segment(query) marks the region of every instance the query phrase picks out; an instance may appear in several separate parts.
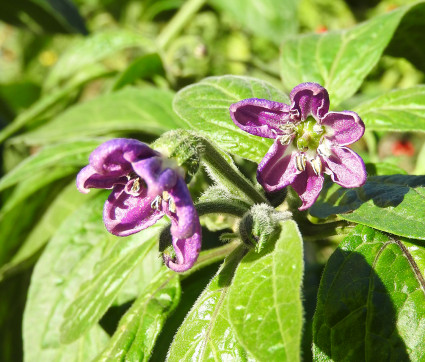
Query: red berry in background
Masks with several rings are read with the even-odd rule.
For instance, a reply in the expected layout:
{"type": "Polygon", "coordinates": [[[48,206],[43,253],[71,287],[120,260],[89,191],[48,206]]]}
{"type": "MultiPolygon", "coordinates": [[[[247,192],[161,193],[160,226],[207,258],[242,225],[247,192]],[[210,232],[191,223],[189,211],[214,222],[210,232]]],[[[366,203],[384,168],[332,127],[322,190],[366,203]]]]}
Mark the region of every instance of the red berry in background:
{"type": "Polygon", "coordinates": [[[407,156],[412,157],[415,153],[415,149],[411,141],[405,140],[398,140],[393,143],[391,151],[394,156],[407,156]]]}

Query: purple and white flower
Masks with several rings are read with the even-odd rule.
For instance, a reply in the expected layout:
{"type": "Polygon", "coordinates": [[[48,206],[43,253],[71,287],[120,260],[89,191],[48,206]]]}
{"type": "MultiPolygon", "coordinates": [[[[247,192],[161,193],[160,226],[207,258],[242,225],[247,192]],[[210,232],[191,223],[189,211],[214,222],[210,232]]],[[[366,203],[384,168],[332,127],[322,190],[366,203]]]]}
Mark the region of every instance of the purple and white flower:
{"type": "Polygon", "coordinates": [[[89,164],[80,171],[77,177],[77,187],[80,192],[87,193],[90,188],[113,189],[104,205],[103,218],[106,227],[109,232],[118,236],[127,236],[138,232],[152,225],[166,214],[171,220],[171,229],[175,258],[164,254],[164,262],[171,269],[178,272],[182,272],[191,268],[197,259],[201,246],[201,228],[198,215],[184,179],[184,171],[172,161],[138,140],[118,138],[105,142],[92,152],[89,159],[89,164]]]}
{"type": "Polygon", "coordinates": [[[314,83],[302,83],[295,87],[290,94],[291,105],[257,98],[246,99],[231,105],[230,114],[234,123],[243,130],[257,136],[276,139],[274,143],[258,166],[257,173],[257,178],[259,182],[267,192],[277,191],[289,185],[293,187],[302,200],[301,211],[311,207],[318,197],[323,186],[324,178],[323,173],[328,174],[335,183],[347,188],[359,187],[364,184],[367,176],[363,160],[347,146],[359,140],[364,134],[364,124],[357,113],[349,111],[329,112],[329,96],[327,90],[318,84],[314,83]]]}

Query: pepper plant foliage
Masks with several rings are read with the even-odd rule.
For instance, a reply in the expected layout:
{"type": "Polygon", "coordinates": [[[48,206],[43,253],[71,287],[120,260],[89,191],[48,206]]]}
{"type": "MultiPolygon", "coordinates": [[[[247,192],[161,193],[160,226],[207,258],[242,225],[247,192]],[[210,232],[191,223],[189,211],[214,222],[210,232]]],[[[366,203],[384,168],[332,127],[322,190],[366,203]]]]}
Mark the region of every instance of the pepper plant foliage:
{"type": "Polygon", "coordinates": [[[425,1],[407,2],[383,0],[370,5],[340,0],[188,1],[59,1],[31,0],[0,6],[0,139],[2,146],[0,233],[0,361],[178,361],[425,360],[425,108],[424,63],[425,1]]]}

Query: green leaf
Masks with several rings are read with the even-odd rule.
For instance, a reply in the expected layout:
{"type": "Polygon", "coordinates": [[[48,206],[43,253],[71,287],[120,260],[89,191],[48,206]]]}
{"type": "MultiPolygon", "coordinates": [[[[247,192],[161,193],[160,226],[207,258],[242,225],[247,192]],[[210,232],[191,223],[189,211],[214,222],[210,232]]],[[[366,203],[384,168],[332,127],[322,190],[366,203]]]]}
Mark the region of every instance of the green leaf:
{"type": "Polygon", "coordinates": [[[425,176],[395,175],[388,176],[375,176],[369,177],[365,185],[359,188],[346,189],[330,182],[326,183],[319,198],[310,210],[312,215],[321,219],[337,213],[343,219],[373,227],[379,230],[406,237],[425,240],[425,223],[423,222],[425,215],[425,176]]]}
{"type": "Polygon", "coordinates": [[[221,0],[213,0],[212,4],[229,13],[233,20],[239,23],[257,35],[272,40],[275,44],[280,44],[284,37],[289,35],[295,33],[298,27],[297,14],[297,10],[298,0],[265,0],[261,1],[249,0],[235,0],[231,1],[221,0]]]}
{"type": "Polygon", "coordinates": [[[92,65],[124,49],[138,47],[147,51],[154,48],[154,46],[151,41],[141,35],[126,30],[98,32],[84,38],[79,39],[74,45],[68,48],[66,52],[62,55],[49,74],[44,83],[45,90],[48,90],[56,86],[66,79],[71,77],[80,72],[82,68],[92,65]]]}
{"type": "Polygon", "coordinates": [[[251,250],[243,259],[236,272],[229,290],[228,303],[228,312],[231,324],[241,345],[257,359],[264,361],[300,361],[301,330],[303,325],[302,318],[301,288],[303,272],[303,252],[301,236],[294,221],[289,220],[280,223],[281,229],[263,248],[259,254],[251,250]]]}
{"type": "Polygon", "coordinates": [[[417,361],[425,359],[425,330],[423,326],[425,318],[425,283],[423,274],[425,255],[423,246],[413,241],[395,239],[365,226],[358,225],[351,234],[340,245],[329,260],[323,274],[318,296],[318,302],[313,324],[314,352],[315,360],[326,361],[358,360],[395,361],[413,360],[417,361]]]}
{"type": "Polygon", "coordinates": [[[412,88],[396,90],[391,92],[386,93],[370,101],[360,104],[355,110],[360,116],[364,122],[368,130],[385,131],[398,131],[402,132],[413,131],[420,131],[425,132],[425,86],[420,85],[412,88]]]}
{"type": "MultiPolygon", "coordinates": [[[[47,209],[43,214],[39,221],[29,230],[22,244],[11,260],[6,264],[0,268],[0,280],[6,276],[17,271],[26,266],[32,265],[33,260],[56,231],[58,227],[68,215],[72,213],[77,207],[90,200],[90,196],[94,196],[96,193],[92,191],[89,195],[82,194],[78,192],[75,185],[75,180],[72,183],[65,187],[49,205],[47,209]]],[[[22,208],[15,208],[16,212],[22,217],[22,208]]],[[[39,206],[36,211],[40,212],[39,206]]]]}
{"type": "Polygon", "coordinates": [[[0,14],[0,18],[4,21],[19,25],[24,24],[29,20],[21,14],[23,12],[47,32],[69,32],[71,33],[78,32],[82,34],[87,34],[87,30],[85,26],[84,21],[72,1],[62,0],[17,0],[2,3],[2,10],[0,14]]]}
{"type": "Polygon", "coordinates": [[[116,331],[105,349],[96,359],[96,361],[127,360],[125,361],[147,361],[149,358],[157,338],[167,317],[173,312],[179,301],[181,292],[180,288],[179,275],[172,271],[164,268],[158,275],[146,288],[141,296],[136,300],[128,311],[121,320],[116,331]]]}
{"type": "Polygon", "coordinates": [[[156,53],[150,53],[142,56],[133,61],[123,72],[119,74],[112,87],[112,90],[115,91],[120,89],[129,84],[132,84],[136,81],[140,79],[149,78],[150,79],[156,75],[164,75],[165,73],[161,57],[156,53]]]}
{"type": "Polygon", "coordinates": [[[30,144],[41,144],[67,141],[71,139],[81,139],[81,137],[90,137],[108,135],[113,132],[141,132],[158,135],[168,130],[178,128],[180,121],[171,108],[171,104],[174,94],[169,91],[149,87],[147,88],[126,88],[114,93],[100,96],[90,101],[73,106],[45,125],[36,129],[35,131],[26,133],[16,138],[15,142],[21,141],[30,144]]]}
{"type": "Polygon", "coordinates": [[[30,125],[45,118],[50,118],[60,105],[70,99],[77,89],[96,78],[102,77],[111,72],[102,66],[95,66],[80,73],[63,87],[57,90],[48,93],[40,99],[29,108],[23,112],[10,124],[0,131],[0,143],[25,126],[30,125]]]}
{"type": "Polygon", "coordinates": [[[239,247],[230,255],[217,273],[199,297],[177,332],[169,350],[167,361],[198,360],[209,360],[222,361],[223,359],[230,360],[246,360],[246,354],[237,341],[230,325],[226,307],[228,303],[228,295],[229,287],[235,271],[239,263],[246,252],[243,247],[239,247]]]}
{"type": "Polygon", "coordinates": [[[139,263],[143,262],[149,251],[157,247],[159,234],[166,223],[164,219],[154,225],[134,235],[127,237],[123,240],[114,244],[112,249],[99,263],[96,267],[95,274],[91,279],[81,286],[80,290],[64,314],[64,321],[61,327],[61,342],[66,343],[73,342],[100,320],[117,296],[120,289],[139,263]]]}
{"type": "Polygon", "coordinates": [[[46,175],[46,177],[51,177],[49,174],[53,171],[58,173],[57,177],[61,176],[65,176],[75,171],[78,167],[87,164],[89,155],[101,142],[101,140],[95,140],[91,140],[75,141],[46,147],[34,155],[27,158],[3,177],[0,181],[0,191],[6,188],[14,185],[19,182],[23,183],[36,177],[39,179],[46,175]]]}
{"type": "Polygon", "coordinates": [[[229,110],[230,105],[246,98],[262,98],[286,103],[290,103],[287,95],[266,82],[252,78],[233,76],[222,76],[206,78],[200,82],[184,88],[176,94],[173,106],[175,111],[186,123],[188,128],[199,131],[211,138],[214,142],[227,151],[256,162],[262,159],[272,144],[272,140],[251,135],[238,128],[231,120],[229,110]]]}
{"type": "Polygon", "coordinates": [[[280,64],[282,81],[290,89],[303,82],[316,82],[322,85],[329,91],[331,103],[334,107],[354,94],[360,86],[365,78],[378,61],[406,13],[415,11],[422,14],[425,9],[425,3],[401,7],[395,10],[373,18],[350,29],[338,31],[333,31],[322,34],[315,34],[299,35],[284,41],[282,46],[280,64]]]}
{"type": "Polygon", "coordinates": [[[90,203],[86,203],[72,214],[66,220],[59,228],[36,265],[33,274],[24,315],[23,330],[25,361],[62,361],[91,360],[103,349],[107,339],[106,333],[98,326],[94,327],[75,343],[68,345],[61,344],[59,328],[63,320],[63,314],[84,282],[92,277],[96,263],[101,259],[103,251],[110,243],[122,241],[117,237],[110,235],[105,229],[102,219],[102,210],[106,195],[102,193],[90,203]]]}

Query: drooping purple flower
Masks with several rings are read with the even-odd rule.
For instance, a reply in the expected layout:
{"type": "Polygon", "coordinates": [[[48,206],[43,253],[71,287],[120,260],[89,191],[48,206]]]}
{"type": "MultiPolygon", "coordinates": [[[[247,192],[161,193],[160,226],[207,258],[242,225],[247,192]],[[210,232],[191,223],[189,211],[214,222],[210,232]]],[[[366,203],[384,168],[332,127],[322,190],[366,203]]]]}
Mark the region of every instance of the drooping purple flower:
{"type": "Polygon", "coordinates": [[[103,218],[107,230],[116,236],[127,236],[140,231],[152,225],[166,214],[171,220],[171,229],[175,258],[164,255],[164,262],[171,269],[178,272],[182,272],[191,268],[198,257],[201,245],[201,228],[198,215],[183,177],[184,173],[182,169],[165,157],[145,144],[137,140],[120,138],[111,140],[102,144],[91,153],[89,160],[89,164],[80,171],[77,177],[77,187],[80,192],[87,193],[90,188],[113,189],[104,205],[103,218]]]}
{"type": "Polygon", "coordinates": [[[318,84],[314,83],[302,83],[294,88],[290,94],[291,105],[256,98],[246,99],[231,105],[230,114],[234,123],[243,130],[257,136],[276,139],[274,143],[258,166],[257,173],[257,179],[267,192],[277,191],[291,184],[302,200],[301,211],[309,208],[316,200],[322,188],[324,180],[323,173],[328,174],[335,183],[347,188],[359,187],[364,184],[367,176],[363,160],[356,153],[346,146],[358,141],[364,134],[364,124],[357,113],[349,111],[335,112],[329,112],[329,98],[327,90],[318,84]]]}

